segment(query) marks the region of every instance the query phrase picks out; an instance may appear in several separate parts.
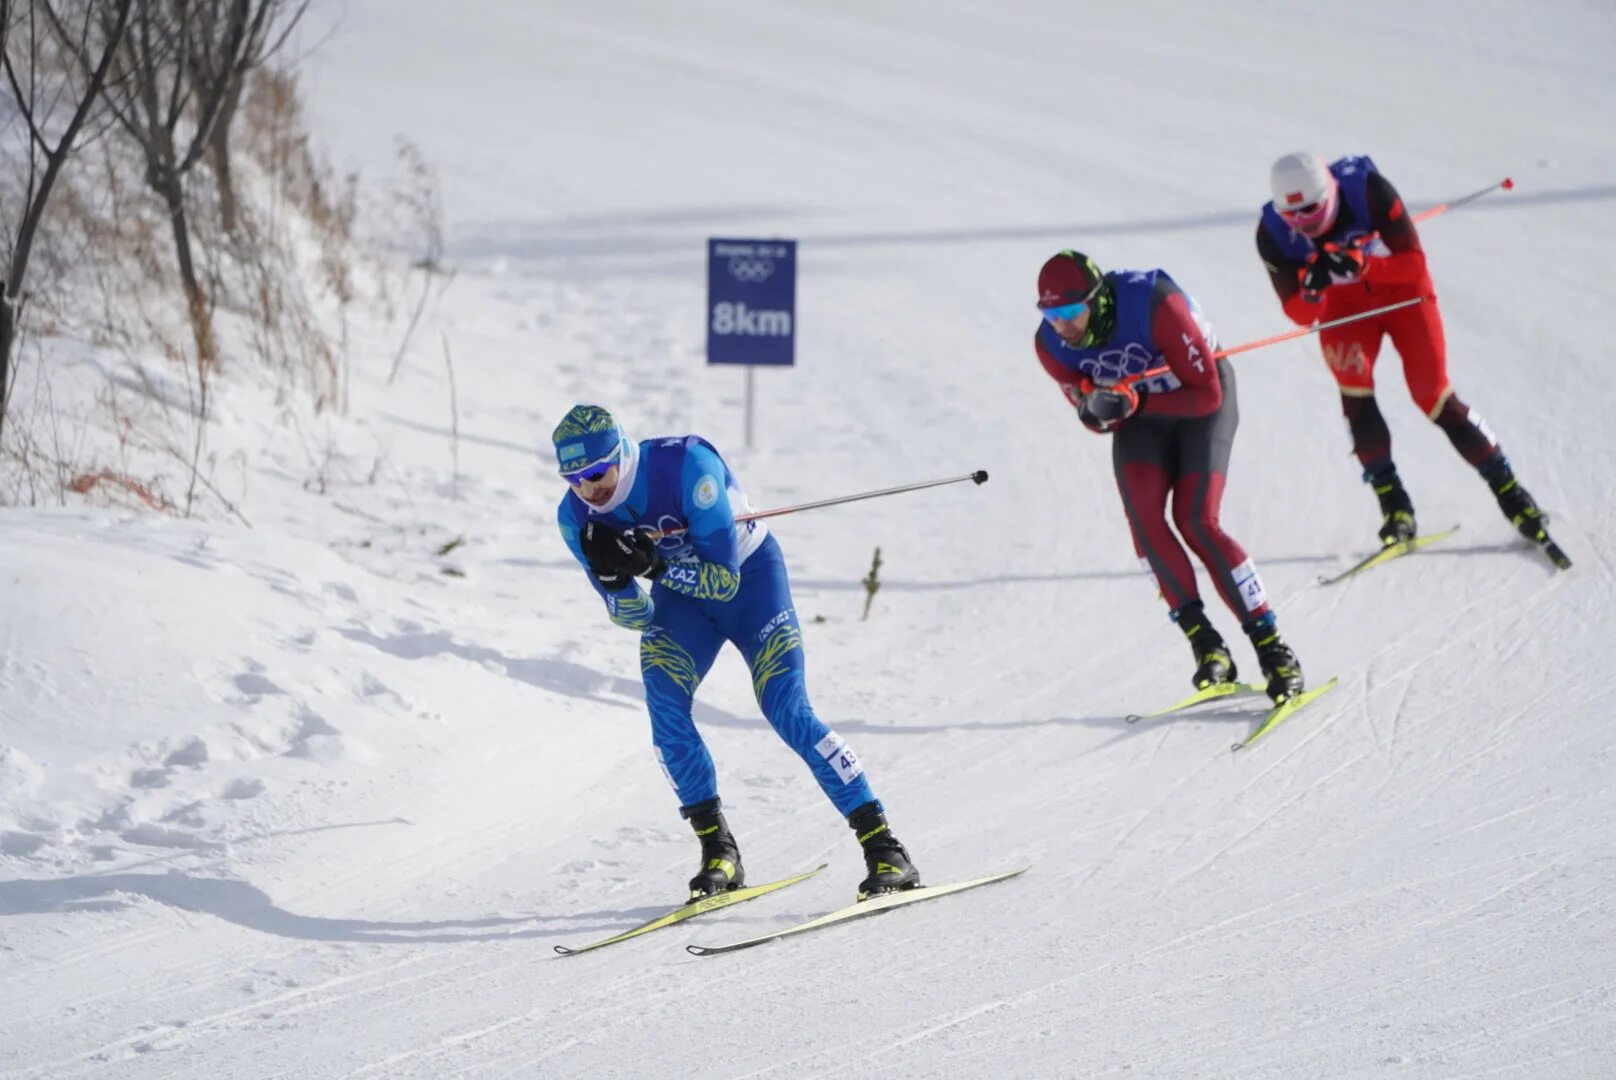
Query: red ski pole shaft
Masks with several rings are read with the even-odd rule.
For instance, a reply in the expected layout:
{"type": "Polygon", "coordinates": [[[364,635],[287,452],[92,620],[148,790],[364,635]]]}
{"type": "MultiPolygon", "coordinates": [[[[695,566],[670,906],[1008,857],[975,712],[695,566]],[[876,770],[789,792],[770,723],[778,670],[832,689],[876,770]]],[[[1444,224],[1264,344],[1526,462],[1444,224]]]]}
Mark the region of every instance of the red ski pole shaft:
{"type": "MultiPolygon", "coordinates": [[[[945,485],[971,481],[978,485],[986,482],[988,478],[987,470],[977,470],[966,475],[922,482],[800,504],[737,515],[734,520],[738,523],[783,515],[801,511],[838,505],[945,485]]],[[[683,527],[648,534],[653,540],[684,532],[683,527]]]]}
{"type": "MultiPolygon", "coordinates": [[[[1513,190],[1513,180],[1507,177],[1498,182],[1447,203],[1440,204],[1412,216],[1411,221],[1418,223],[1457,208],[1499,189],[1513,190]]],[[[1355,237],[1346,247],[1353,248],[1362,248],[1380,238],[1378,230],[1355,237]]],[[[1323,246],[1326,251],[1341,251],[1343,246],[1327,241],[1323,246]]]]}
{"type": "Polygon", "coordinates": [[[1496,190],[1512,190],[1514,185],[1511,178],[1506,177],[1499,181],[1464,196],[1413,215],[1412,221],[1418,223],[1457,208],[1482,197],[1496,190]]]}
{"type": "Polygon", "coordinates": [[[1222,358],[1315,333],[1327,329],[1372,317],[1424,302],[1425,297],[1417,297],[1301,328],[1262,339],[1231,347],[1214,353],[1214,358],[1222,358]]]}

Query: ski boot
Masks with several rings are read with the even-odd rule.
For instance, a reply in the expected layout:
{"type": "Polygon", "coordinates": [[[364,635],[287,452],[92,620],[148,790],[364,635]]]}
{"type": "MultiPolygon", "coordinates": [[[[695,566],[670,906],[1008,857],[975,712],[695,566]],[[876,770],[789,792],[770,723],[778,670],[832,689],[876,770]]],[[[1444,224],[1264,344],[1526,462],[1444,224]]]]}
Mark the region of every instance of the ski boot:
{"type": "Polygon", "coordinates": [[[872,801],[857,808],[847,818],[862,847],[868,874],[860,884],[857,900],[862,901],[877,895],[915,888],[920,885],[919,875],[906,850],[892,833],[879,801],[872,801]]]}
{"type": "Polygon", "coordinates": [[[1414,539],[1417,528],[1412,502],[1394,469],[1383,476],[1370,480],[1379,502],[1384,521],[1378,533],[1383,547],[1414,539]]]}
{"type": "Polygon", "coordinates": [[[720,810],[720,801],[717,797],[692,806],[681,808],[681,813],[690,823],[702,845],[701,867],[689,883],[689,902],[742,887],[744,883],[744,873],[738,846],[720,810]]]}
{"type": "Polygon", "coordinates": [[[1276,706],[1303,692],[1305,684],[1302,669],[1294,652],[1280,637],[1274,616],[1270,613],[1246,627],[1246,631],[1257,653],[1259,665],[1266,680],[1266,692],[1276,706]]]}
{"type": "Polygon", "coordinates": [[[1205,617],[1203,602],[1196,600],[1172,612],[1172,617],[1190,643],[1198,666],[1192,678],[1193,686],[1198,690],[1217,684],[1237,681],[1238,673],[1226,643],[1205,617]]]}
{"type": "Polygon", "coordinates": [[[1495,475],[1489,478],[1489,485],[1495,495],[1501,511],[1525,538],[1539,544],[1546,542],[1547,538],[1546,530],[1549,520],[1536,504],[1529,492],[1521,486],[1506,463],[1495,475]]]}

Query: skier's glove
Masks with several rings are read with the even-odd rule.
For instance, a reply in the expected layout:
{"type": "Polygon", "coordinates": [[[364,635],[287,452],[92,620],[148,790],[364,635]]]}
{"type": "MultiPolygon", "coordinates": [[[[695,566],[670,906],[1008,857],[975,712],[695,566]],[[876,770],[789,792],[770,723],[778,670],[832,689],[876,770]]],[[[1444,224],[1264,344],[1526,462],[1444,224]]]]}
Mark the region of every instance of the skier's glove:
{"type": "Polygon", "coordinates": [[[1301,286],[1304,297],[1310,300],[1317,300],[1320,294],[1332,284],[1341,279],[1350,280],[1355,279],[1363,273],[1365,256],[1360,246],[1355,245],[1343,248],[1332,245],[1311,255],[1301,280],[1301,286]]]}
{"type": "Polygon", "coordinates": [[[1078,417],[1085,426],[1096,433],[1108,433],[1136,412],[1141,403],[1140,392],[1130,384],[1125,382],[1108,387],[1096,387],[1085,392],[1077,406],[1078,417]]]}
{"type": "Polygon", "coordinates": [[[1327,264],[1319,260],[1316,255],[1311,258],[1300,279],[1300,285],[1303,298],[1311,302],[1316,302],[1320,299],[1322,292],[1333,283],[1327,264]]]}
{"type": "Polygon", "coordinates": [[[1346,246],[1327,245],[1320,257],[1320,261],[1326,263],[1331,273],[1341,278],[1354,279],[1362,274],[1365,264],[1365,254],[1360,242],[1356,241],[1346,246]]]}
{"type": "Polygon", "coordinates": [[[629,584],[634,576],[645,576],[654,579],[666,570],[666,562],[657,551],[655,542],[645,532],[638,530],[620,531],[602,522],[592,520],[586,524],[582,536],[581,546],[591,572],[608,591],[616,591],[629,584]]]}

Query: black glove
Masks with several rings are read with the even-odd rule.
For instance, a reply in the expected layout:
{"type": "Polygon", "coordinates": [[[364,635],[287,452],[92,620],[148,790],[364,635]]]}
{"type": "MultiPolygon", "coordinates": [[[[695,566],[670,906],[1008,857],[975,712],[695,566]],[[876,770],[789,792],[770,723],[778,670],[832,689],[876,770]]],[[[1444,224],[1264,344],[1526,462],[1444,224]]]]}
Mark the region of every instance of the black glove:
{"type": "Polygon", "coordinates": [[[1338,279],[1355,279],[1362,273],[1364,265],[1364,255],[1360,247],[1355,246],[1342,249],[1333,247],[1317,252],[1311,257],[1302,278],[1301,285],[1304,294],[1314,299],[1338,279]]]}
{"type": "Polygon", "coordinates": [[[581,546],[590,570],[606,589],[613,591],[626,587],[634,576],[646,576],[654,580],[666,569],[666,562],[657,551],[655,542],[645,532],[637,530],[620,531],[602,522],[591,520],[583,530],[581,546]]]}
{"type": "Polygon", "coordinates": [[[1300,284],[1303,296],[1309,300],[1316,301],[1325,289],[1333,284],[1328,265],[1315,257],[1308,265],[1301,278],[1300,284]]]}
{"type": "Polygon", "coordinates": [[[1136,412],[1140,405],[1140,393],[1132,386],[1125,383],[1110,387],[1097,387],[1084,394],[1077,407],[1079,419],[1089,429],[1098,433],[1107,433],[1136,412]]]}
{"type": "Polygon", "coordinates": [[[1355,244],[1344,248],[1327,248],[1320,256],[1320,261],[1327,264],[1331,273],[1342,278],[1355,279],[1363,272],[1365,256],[1361,247],[1355,244]]]}

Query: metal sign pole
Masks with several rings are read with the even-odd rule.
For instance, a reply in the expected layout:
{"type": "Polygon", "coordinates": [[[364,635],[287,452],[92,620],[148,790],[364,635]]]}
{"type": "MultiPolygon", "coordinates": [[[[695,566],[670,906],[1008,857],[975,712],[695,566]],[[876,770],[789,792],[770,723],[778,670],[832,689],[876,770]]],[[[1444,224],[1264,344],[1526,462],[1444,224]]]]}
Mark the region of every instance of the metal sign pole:
{"type": "Polygon", "coordinates": [[[745,447],[749,450],[753,449],[754,438],[755,368],[747,365],[745,372],[745,447]]]}

